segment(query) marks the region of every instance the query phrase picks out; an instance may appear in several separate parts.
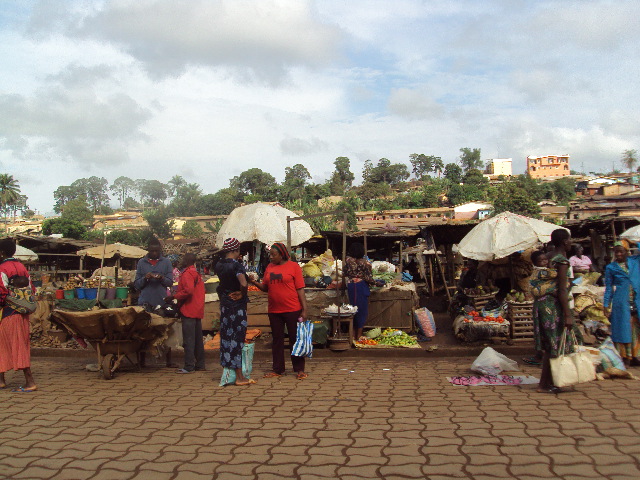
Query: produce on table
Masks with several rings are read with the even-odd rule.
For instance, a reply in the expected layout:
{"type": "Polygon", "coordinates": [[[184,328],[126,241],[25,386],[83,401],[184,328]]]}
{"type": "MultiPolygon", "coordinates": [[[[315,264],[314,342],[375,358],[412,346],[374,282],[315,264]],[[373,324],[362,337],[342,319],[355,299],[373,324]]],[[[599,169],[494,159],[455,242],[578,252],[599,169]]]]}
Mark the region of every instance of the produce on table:
{"type": "Polygon", "coordinates": [[[376,327],[370,330],[369,330],[363,334],[366,338],[374,339],[378,337],[382,334],[382,330],[380,327],[376,327]]]}
{"type": "Polygon", "coordinates": [[[521,303],[530,303],[534,300],[530,293],[521,292],[515,291],[517,290],[513,290],[506,296],[506,300],[510,302],[521,303]]]}
{"type": "Polygon", "coordinates": [[[413,337],[402,331],[390,328],[386,328],[382,333],[376,340],[378,344],[382,345],[395,346],[408,346],[417,345],[417,341],[415,337],[413,337]]]}
{"type": "Polygon", "coordinates": [[[363,345],[378,345],[378,343],[376,340],[369,338],[365,336],[361,336],[358,340],[357,343],[363,345]]]}

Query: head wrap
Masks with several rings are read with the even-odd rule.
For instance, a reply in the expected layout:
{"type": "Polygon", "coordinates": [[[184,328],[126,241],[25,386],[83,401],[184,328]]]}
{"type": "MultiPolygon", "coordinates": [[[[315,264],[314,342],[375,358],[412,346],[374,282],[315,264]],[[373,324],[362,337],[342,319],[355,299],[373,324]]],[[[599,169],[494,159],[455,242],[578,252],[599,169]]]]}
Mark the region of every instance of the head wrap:
{"type": "Polygon", "coordinates": [[[285,261],[289,260],[290,259],[290,255],[288,250],[287,249],[286,245],[280,242],[278,242],[273,244],[271,248],[276,250],[282,257],[285,261]]]}
{"type": "Polygon", "coordinates": [[[228,252],[238,250],[240,249],[240,242],[235,238],[228,238],[224,240],[222,249],[224,252],[228,252]]]}
{"type": "Polygon", "coordinates": [[[630,242],[625,239],[621,239],[621,240],[614,243],[614,247],[620,246],[621,247],[628,251],[630,250],[630,242]]]}

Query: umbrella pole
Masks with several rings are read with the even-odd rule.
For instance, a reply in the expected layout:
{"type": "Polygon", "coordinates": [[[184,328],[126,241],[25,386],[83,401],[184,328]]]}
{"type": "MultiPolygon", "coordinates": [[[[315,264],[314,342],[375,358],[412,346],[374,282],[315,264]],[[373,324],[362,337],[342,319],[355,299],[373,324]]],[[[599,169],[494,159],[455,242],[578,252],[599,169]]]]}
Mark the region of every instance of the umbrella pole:
{"type": "Polygon", "coordinates": [[[99,278],[98,281],[98,285],[96,301],[96,307],[100,308],[99,307],[100,298],[101,286],[101,282],[103,271],[104,261],[106,253],[106,243],[107,245],[106,233],[104,233],[103,250],[101,259],[100,272],[99,278]]]}

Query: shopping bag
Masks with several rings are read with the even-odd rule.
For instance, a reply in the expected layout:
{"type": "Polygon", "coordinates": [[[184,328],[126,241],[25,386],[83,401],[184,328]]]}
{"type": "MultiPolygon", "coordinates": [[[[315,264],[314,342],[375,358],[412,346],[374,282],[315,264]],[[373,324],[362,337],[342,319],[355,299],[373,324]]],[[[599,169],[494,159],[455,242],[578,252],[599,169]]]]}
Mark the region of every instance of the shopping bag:
{"type": "MultiPolygon", "coordinates": [[[[252,372],[252,365],[255,347],[254,343],[245,343],[242,349],[242,368],[243,376],[248,379],[252,372]]],[[[224,367],[219,386],[224,386],[230,384],[234,384],[236,380],[236,374],[235,369],[224,367]]]]}
{"type": "Polygon", "coordinates": [[[575,350],[575,353],[571,354],[570,356],[574,361],[578,375],[578,383],[583,383],[595,380],[596,378],[596,367],[591,357],[593,356],[590,353],[577,348],[578,343],[574,331],[571,333],[575,350]]]}
{"type": "Polygon", "coordinates": [[[615,368],[621,370],[626,370],[623,360],[615,346],[611,338],[612,337],[608,337],[599,347],[601,363],[603,370],[606,371],[611,368],[615,368]]]}
{"type": "Polygon", "coordinates": [[[490,347],[486,347],[474,361],[471,366],[472,371],[485,375],[496,375],[503,371],[519,371],[518,363],[514,361],[490,347]]]}
{"type": "Polygon", "coordinates": [[[309,321],[297,323],[297,330],[296,341],[291,350],[291,356],[307,357],[311,358],[313,353],[312,337],[313,331],[313,324],[309,321]]]}
{"type": "Polygon", "coordinates": [[[427,338],[433,338],[436,334],[436,327],[433,314],[425,307],[415,310],[414,315],[415,321],[418,327],[418,331],[423,336],[427,338]]]}

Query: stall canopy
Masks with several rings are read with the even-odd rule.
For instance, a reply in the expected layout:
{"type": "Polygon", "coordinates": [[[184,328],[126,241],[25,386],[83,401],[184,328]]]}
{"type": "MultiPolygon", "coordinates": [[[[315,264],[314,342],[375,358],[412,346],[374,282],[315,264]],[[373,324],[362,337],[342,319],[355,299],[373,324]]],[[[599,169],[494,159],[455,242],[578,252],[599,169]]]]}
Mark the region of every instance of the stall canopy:
{"type": "Polygon", "coordinates": [[[33,262],[38,261],[38,257],[36,253],[31,250],[16,244],[16,251],[13,257],[23,262],[33,262]]]}
{"type": "Polygon", "coordinates": [[[106,245],[106,249],[101,245],[78,251],[77,255],[82,256],[86,256],[101,259],[104,251],[105,253],[104,258],[107,259],[117,256],[121,258],[129,258],[136,259],[141,258],[147,254],[146,250],[133,246],[117,243],[106,245]]]}
{"type": "Polygon", "coordinates": [[[477,225],[463,238],[458,247],[460,253],[465,257],[481,261],[488,261],[506,257],[513,253],[533,247],[541,243],[549,242],[551,233],[556,229],[563,228],[554,224],[508,212],[504,212],[477,225]]]}
{"type": "MultiPolygon", "coordinates": [[[[275,242],[287,242],[287,216],[294,218],[299,215],[278,205],[272,205],[264,203],[253,203],[233,210],[222,226],[217,235],[216,246],[221,248],[226,238],[234,237],[241,242],[257,240],[269,245],[275,242]]],[[[298,245],[310,239],[313,235],[313,231],[310,225],[304,220],[291,221],[291,245],[298,245]]]]}

